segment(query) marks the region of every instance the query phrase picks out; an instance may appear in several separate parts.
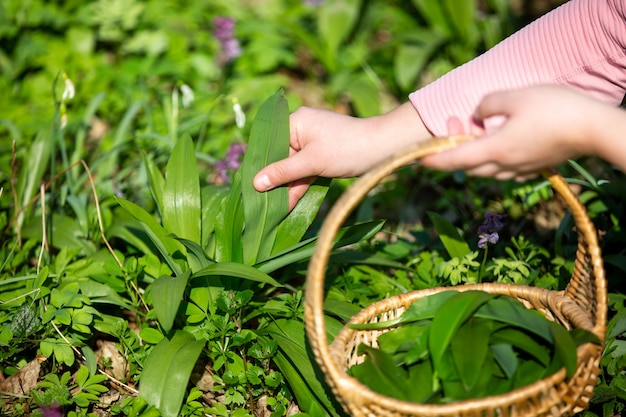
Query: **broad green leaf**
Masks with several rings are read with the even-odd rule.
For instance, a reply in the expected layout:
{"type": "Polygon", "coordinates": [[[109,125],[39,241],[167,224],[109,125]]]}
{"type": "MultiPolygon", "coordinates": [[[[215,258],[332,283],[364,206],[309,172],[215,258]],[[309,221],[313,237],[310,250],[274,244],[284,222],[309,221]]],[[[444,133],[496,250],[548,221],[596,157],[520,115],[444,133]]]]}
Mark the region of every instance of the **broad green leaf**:
{"type": "Polygon", "coordinates": [[[541,337],[549,343],[553,343],[552,333],[551,333],[548,320],[536,311],[525,308],[522,303],[510,297],[501,296],[492,300],[488,303],[484,305],[476,312],[475,316],[483,318],[495,320],[515,326],[531,332],[541,337]]]}
{"type": "Polygon", "coordinates": [[[494,328],[493,322],[489,320],[474,318],[465,322],[458,330],[451,341],[450,347],[457,370],[465,389],[469,391],[475,386],[481,374],[487,372],[490,376],[492,371],[489,367],[485,366],[489,351],[489,337],[494,328]]]}
{"type": "Polygon", "coordinates": [[[157,318],[159,322],[166,332],[170,331],[172,327],[178,311],[191,271],[188,271],[176,277],[164,276],[158,278],[152,285],[151,293],[152,301],[157,318]]]}
{"type": "MultiPolygon", "coordinates": [[[[335,417],[344,416],[337,404],[329,398],[329,389],[323,381],[323,377],[314,361],[313,357],[305,337],[304,322],[293,320],[279,319],[270,323],[265,331],[278,343],[279,350],[273,360],[286,378],[294,392],[300,408],[310,416],[321,417],[331,416],[335,417]]],[[[338,333],[342,326],[339,322],[327,318],[326,322],[329,335],[331,339],[338,333]]]]}
{"type": "Polygon", "coordinates": [[[569,332],[569,331],[562,326],[554,322],[548,321],[554,342],[555,352],[562,362],[563,365],[566,369],[567,377],[570,378],[575,374],[577,367],[577,346],[569,332]]]}
{"type": "Polygon", "coordinates": [[[330,179],[320,179],[309,186],[308,190],[284,220],[279,224],[273,249],[271,251],[273,256],[298,244],[314,220],[325,197],[330,183],[330,179]]]}
{"type": "Polygon", "coordinates": [[[436,312],[432,323],[429,342],[429,346],[435,371],[438,372],[440,367],[443,355],[454,335],[465,320],[475,313],[477,309],[495,297],[496,295],[480,291],[467,291],[460,292],[447,299],[436,312]]]}
{"type": "Polygon", "coordinates": [[[492,344],[491,347],[492,352],[497,363],[508,378],[512,378],[518,368],[518,361],[517,356],[512,346],[509,344],[501,343],[503,344],[497,343],[499,344],[492,344]]]}
{"type": "MultiPolygon", "coordinates": [[[[284,266],[292,264],[310,258],[314,251],[317,238],[310,238],[269,258],[254,266],[263,272],[270,273],[284,266]]],[[[342,228],[336,234],[333,248],[338,248],[362,241],[368,240],[372,237],[382,228],[384,221],[371,221],[342,228]]]]}
{"type": "Polygon", "coordinates": [[[267,284],[277,287],[282,287],[283,285],[270,276],[256,268],[247,265],[234,262],[216,262],[194,273],[192,278],[197,278],[207,276],[227,276],[244,279],[267,284]]]}
{"type": "Polygon", "coordinates": [[[346,87],[346,93],[350,95],[351,102],[355,110],[357,116],[362,117],[372,117],[381,113],[379,94],[381,88],[373,82],[367,75],[364,74],[355,78],[353,75],[351,82],[346,87]]]}
{"type": "Polygon", "coordinates": [[[261,106],[252,125],[248,144],[241,167],[241,187],[245,224],[243,235],[243,260],[245,264],[252,265],[269,257],[275,242],[278,225],[288,215],[288,187],[282,186],[266,192],[257,192],[253,186],[253,178],[261,169],[273,162],[287,158],[289,154],[289,111],[288,104],[281,89],[265,101],[261,106]]]}
{"type": "Polygon", "coordinates": [[[202,340],[197,340],[188,332],[177,330],[170,340],[165,338],[158,343],[145,361],[141,376],[139,393],[149,404],[158,408],[164,417],[178,417],[192,370],[206,343],[202,340]]]}
{"type": "Polygon", "coordinates": [[[352,376],[356,378],[374,391],[384,395],[407,401],[411,401],[413,388],[409,383],[408,373],[401,367],[397,366],[391,354],[364,344],[360,344],[358,348],[359,354],[365,354],[366,358],[362,363],[351,367],[349,370],[352,376]]]}
{"type": "Polygon", "coordinates": [[[199,176],[192,139],[189,135],[184,135],[178,139],[167,164],[162,200],[163,208],[163,225],[167,231],[174,234],[178,237],[187,239],[197,243],[201,243],[200,226],[200,216],[201,206],[199,176]]]}
{"type": "Polygon", "coordinates": [[[187,251],[187,261],[192,272],[198,271],[216,262],[207,256],[198,243],[186,239],[178,238],[177,240],[182,243],[185,247],[187,251]]]}
{"type": "Polygon", "coordinates": [[[492,334],[490,342],[494,344],[507,344],[525,352],[536,359],[542,366],[547,366],[550,362],[550,352],[547,344],[542,344],[529,335],[526,331],[520,328],[504,328],[492,334]]]}
{"type": "Polygon", "coordinates": [[[467,254],[471,252],[471,249],[455,227],[444,217],[434,212],[428,212],[427,214],[433,223],[438,234],[446,250],[451,258],[462,258],[467,254]]]}
{"type": "Polygon", "coordinates": [[[242,238],[244,219],[242,204],[241,187],[241,169],[234,174],[231,187],[227,197],[222,201],[215,220],[215,260],[219,262],[243,262],[242,245],[242,238]]]}
{"type": "Polygon", "coordinates": [[[442,291],[419,299],[412,303],[406,311],[402,315],[395,319],[390,320],[377,323],[357,324],[353,324],[349,325],[350,328],[362,330],[376,329],[380,329],[389,327],[404,323],[409,323],[421,320],[432,319],[439,308],[449,299],[460,293],[457,291],[442,291]]]}
{"type": "Polygon", "coordinates": [[[184,254],[184,247],[166,232],[164,228],[145,210],[136,204],[122,198],[115,197],[118,203],[136,219],[138,220],[141,226],[170,267],[175,274],[180,275],[182,271],[181,267],[173,260],[172,256],[177,252],[184,254]]]}

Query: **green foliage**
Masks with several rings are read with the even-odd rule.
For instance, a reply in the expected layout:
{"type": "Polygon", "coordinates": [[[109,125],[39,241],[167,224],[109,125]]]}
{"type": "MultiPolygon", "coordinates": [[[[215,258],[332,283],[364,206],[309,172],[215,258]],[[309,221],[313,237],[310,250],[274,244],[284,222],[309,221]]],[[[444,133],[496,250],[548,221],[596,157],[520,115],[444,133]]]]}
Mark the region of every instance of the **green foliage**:
{"type": "Polygon", "coordinates": [[[361,343],[359,353],[366,355],[363,363],[350,367],[349,372],[372,389],[385,395],[411,402],[444,403],[495,395],[519,388],[549,375],[565,366],[568,377],[572,377],[577,367],[576,348],[580,343],[601,343],[592,333],[579,329],[568,332],[565,328],[526,308],[516,299],[477,291],[454,292],[448,290],[417,300],[396,320],[368,325],[354,325],[359,328],[384,328],[389,330],[377,337],[378,349],[361,343]]]}
{"type": "MultiPolygon", "coordinates": [[[[310,355],[302,321],[302,284],[307,262],[315,246],[318,222],[346,182],[316,181],[292,212],[286,213],[285,188],[260,196],[251,189],[250,179],[263,164],[288,154],[287,101],[292,109],[306,103],[367,117],[387,110],[419,85],[480,53],[515,28],[517,20],[507,1],[465,2],[329,0],[318,6],[300,0],[172,2],[158,0],[59,2],[7,0],[0,4],[0,102],[0,370],[5,379],[32,365],[40,366],[40,387],[26,394],[0,392],[0,414],[11,416],[37,414],[54,399],[68,416],[114,415],[151,417],[178,410],[181,416],[269,414],[277,417],[299,412],[309,416],[341,415],[310,355]],[[233,17],[242,55],[229,63],[220,62],[221,45],[211,33],[215,16],[233,17]],[[231,144],[248,145],[245,166],[229,171],[229,182],[218,178],[216,165],[231,144]],[[121,395],[108,407],[95,399],[103,396],[100,386],[121,395]],[[186,348],[193,352],[181,368],[161,365],[181,362],[186,348]]],[[[532,229],[533,220],[558,209],[547,183],[498,183],[421,170],[418,177],[408,179],[403,173],[371,194],[353,221],[339,232],[331,260],[326,308],[331,339],[344,321],[373,301],[408,290],[483,280],[562,288],[571,273],[572,236],[569,216],[561,222],[553,241],[532,229]],[[506,212],[511,220],[510,237],[481,254],[472,242],[476,221],[484,211],[506,212]],[[436,211],[448,224],[424,218],[436,211]],[[410,213],[408,221],[394,213],[410,213]]],[[[618,414],[624,409],[622,276],[625,269],[623,180],[610,169],[583,161],[563,173],[582,187],[581,197],[602,234],[612,300],[610,330],[597,393],[589,415],[618,414]]]]}

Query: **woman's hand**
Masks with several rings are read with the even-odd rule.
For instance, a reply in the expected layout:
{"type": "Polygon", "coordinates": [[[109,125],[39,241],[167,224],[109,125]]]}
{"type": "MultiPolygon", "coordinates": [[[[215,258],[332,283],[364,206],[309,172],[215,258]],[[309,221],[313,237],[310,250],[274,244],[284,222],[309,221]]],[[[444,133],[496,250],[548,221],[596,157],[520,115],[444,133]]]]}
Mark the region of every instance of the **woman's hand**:
{"type": "Polygon", "coordinates": [[[369,118],[356,118],[329,111],[302,107],[290,115],[290,157],[266,166],[255,176],[254,187],[259,191],[265,191],[288,183],[290,187],[289,197],[290,208],[294,207],[297,202],[304,194],[310,183],[318,176],[333,178],[360,176],[383,159],[413,142],[430,136],[419,116],[410,103],[405,103],[387,114],[369,118]]]}
{"type": "MultiPolygon", "coordinates": [[[[598,130],[611,128],[605,125],[608,116],[623,111],[566,88],[553,86],[538,86],[519,90],[494,93],[485,97],[476,110],[472,124],[472,134],[479,136],[475,140],[461,144],[455,149],[423,158],[423,164],[427,167],[446,170],[465,170],[471,175],[496,178],[501,180],[512,179],[523,180],[537,175],[542,169],[554,166],[568,159],[582,155],[595,155],[602,156],[597,148],[601,139],[597,134],[598,130]],[[485,132],[486,121],[493,116],[504,117],[504,123],[485,132]]],[[[452,119],[448,124],[452,134],[458,134],[460,123],[452,119]]]]}

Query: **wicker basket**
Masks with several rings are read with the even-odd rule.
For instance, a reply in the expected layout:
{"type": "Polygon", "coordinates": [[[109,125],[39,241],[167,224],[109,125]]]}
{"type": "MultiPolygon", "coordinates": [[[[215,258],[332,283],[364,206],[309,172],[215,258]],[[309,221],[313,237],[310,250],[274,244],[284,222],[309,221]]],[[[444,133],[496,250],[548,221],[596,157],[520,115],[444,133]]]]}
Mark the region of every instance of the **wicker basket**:
{"type": "MultiPolygon", "coordinates": [[[[325,374],[327,382],[347,413],[352,416],[551,416],[571,415],[586,408],[593,394],[603,347],[590,343],[582,345],[577,349],[578,359],[577,370],[572,378],[568,379],[564,368],[549,377],[505,394],[441,405],[410,403],[376,393],[347,374],[347,368],[363,360],[356,352],[360,342],[376,347],[376,337],[384,330],[356,330],[344,327],[329,347],[323,312],[325,273],[334,237],[350,213],[369,191],[388,175],[400,167],[409,164],[426,155],[454,147],[469,136],[456,136],[431,140],[413,146],[382,163],[355,182],[334,205],[323,224],[315,252],[309,264],[305,309],[306,329],[316,360],[325,374]]],[[[578,244],[573,275],[565,291],[552,291],[527,286],[489,283],[422,290],[391,297],[371,305],[352,318],[349,323],[367,323],[388,320],[397,317],[415,300],[437,292],[449,290],[481,290],[515,297],[528,307],[540,311],[547,317],[569,328],[583,328],[592,332],[604,342],[607,304],[605,276],[596,231],[584,208],[560,175],[553,175],[548,178],[554,188],[567,204],[573,215],[578,236],[578,244]]]]}

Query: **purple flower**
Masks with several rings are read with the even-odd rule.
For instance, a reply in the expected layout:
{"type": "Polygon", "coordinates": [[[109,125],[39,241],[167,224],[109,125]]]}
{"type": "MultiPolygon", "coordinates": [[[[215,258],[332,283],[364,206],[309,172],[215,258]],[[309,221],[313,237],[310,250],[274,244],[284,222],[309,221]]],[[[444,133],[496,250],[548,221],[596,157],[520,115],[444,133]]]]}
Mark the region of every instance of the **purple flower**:
{"type": "Polygon", "coordinates": [[[317,7],[315,6],[319,6],[324,3],[324,0],[304,0],[304,3],[310,6],[317,7]]]}
{"type": "Polygon", "coordinates": [[[239,42],[235,37],[235,22],[232,18],[220,16],[218,16],[213,19],[213,33],[219,42],[222,50],[219,60],[222,64],[230,62],[242,54],[242,50],[239,42]]]}
{"type": "Polygon", "coordinates": [[[504,222],[502,221],[507,215],[488,212],[485,215],[485,220],[481,226],[480,225],[477,232],[479,237],[478,246],[481,250],[485,247],[487,243],[494,244],[498,242],[499,236],[498,232],[504,227],[504,222]]]}
{"type": "Polygon", "coordinates": [[[52,404],[52,405],[43,406],[39,407],[39,411],[40,411],[43,417],[63,417],[62,408],[60,405],[56,404],[52,404]]]}
{"type": "Polygon", "coordinates": [[[224,158],[214,163],[214,168],[216,169],[218,178],[224,182],[229,182],[229,173],[238,169],[241,164],[241,160],[246,148],[246,144],[233,143],[229,148],[224,158]]]}

